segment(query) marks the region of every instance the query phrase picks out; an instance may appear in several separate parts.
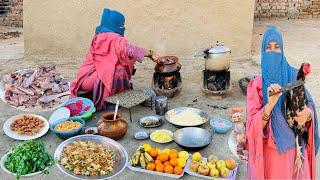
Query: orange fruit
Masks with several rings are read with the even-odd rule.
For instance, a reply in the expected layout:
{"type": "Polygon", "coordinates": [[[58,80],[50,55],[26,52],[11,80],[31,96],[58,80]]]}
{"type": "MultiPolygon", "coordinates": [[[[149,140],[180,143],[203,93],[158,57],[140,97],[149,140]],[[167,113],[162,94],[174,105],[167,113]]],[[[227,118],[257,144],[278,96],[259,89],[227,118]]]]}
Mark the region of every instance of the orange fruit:
{"type": "Polygon", "coordinates": [[[164,153],[160,154],[157,158],[158,159],[162,162],[164,162],[169,160],[169,156],[166,154],[162,154],[164,153]]]}
{"type": "Polygon", "coordinates": [[[173,153],[178,154],[179,152],[175,149],[170,149],[170,153],[173,153]]]}
{"type": "Polygon", "coordinates": [[[164,172],[164,165],[162,164],[157,164],[156,167],[155,167],[157,172],[164,172]]]}
{"type": "Polygon", "coordinates": [[[153,163],[148,163],[146,167],[148,171],[149,170],[154,171],[155,169],[155,164],[153,163]]]}
{"type": "Polygon", "coordinates": [[[174,174],[179,175],[181,175],[183,171],[182,167],[178,166],[174,167],[174,174]]]}
{"type": "Polygon", "coordinates": [[[155,160],[154,164],[157,165],[158,164],[162,164],[162,162],[161,161],[157,159],[158,160],[155,160]]]}
{"type": "Polygon", "coordinates": [[[164,172],[166,173],[173,174],[174,168],[170,165],[164,167],[164,172]]]}
{"type": "Polygon", "coordinates": [[[172,152],[170,152],[169,155],[170,159],[177,159],[178,157],[178,153],[172,152]]]}
{"type": "Polygon", "coordinates": [[[176,159],[171,159],[170,162],[170,164],[174,167],[178,165],[178,160],[176,159]]]}
{"type": "Polygon", "coordinates": [[[170,162],[171,161],[169,161],[167,161],[162,164],[166,166],[171,165],[170,162]]]}
{"type": "Polygon", "coordinates": [[[149,153],[151,157],[156,158],[158,155],[158,150],[154,149],[156,148],[151,148],[153,149],[149,149],[151,150],[147,153],[149,153]]]}

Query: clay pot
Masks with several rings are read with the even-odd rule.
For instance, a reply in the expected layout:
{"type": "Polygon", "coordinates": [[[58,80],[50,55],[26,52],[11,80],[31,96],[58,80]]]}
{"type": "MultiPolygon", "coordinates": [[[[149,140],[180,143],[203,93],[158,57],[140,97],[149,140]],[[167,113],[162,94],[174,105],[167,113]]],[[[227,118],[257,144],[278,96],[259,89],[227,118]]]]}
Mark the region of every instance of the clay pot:
{"type": "Polygon", "coordinates": [[[155,67],[155,71],[158,73],[173,73],[180,70],[181,69],[181,65],[178,61],[178,58],[174,56],[164,56],[159,58],[158,62],[155,67]]]}
{"type": "Polygon", "coordinates": [[[122,119],[122,116],[118,113],[115,120],[113,120],[114,113],[112,112],[108,112],[103,114],[98,123],[98,134],[104,136],[108,137],[115,140],[122,139],[120,138],[124,137],[127,131],[128,125],[126,121],[122,119]]]}

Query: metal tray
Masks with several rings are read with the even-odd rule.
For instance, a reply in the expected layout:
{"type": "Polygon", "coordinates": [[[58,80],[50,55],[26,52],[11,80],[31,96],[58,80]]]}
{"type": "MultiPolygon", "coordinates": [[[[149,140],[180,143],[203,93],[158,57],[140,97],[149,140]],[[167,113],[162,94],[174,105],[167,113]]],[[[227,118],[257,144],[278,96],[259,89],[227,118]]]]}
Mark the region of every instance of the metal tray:
{"type": "Polygon", "coordinates": [[[130,162],[128,162],[127,165],[128,168],[133,171],[149,174],[161,176],[166,177],[178,179],[184,176],[185,171],[186,167],[183,169],[183,173],[180,175],[172,174],[164,173],[153,171],[148,170],[137,167],[134,167],[130,165],[130,162]]]}
{"type": "MultiPolygon", "coordinates": [[[[209,179],[213,180],[211,179],[220,180],[236,180],[237,170],[238,172],[238,163],[237,166],[234,168],[236,169],[230,170],[230,176],[227,178],[218,177],[220,178],[214,178],[210,176],[204,176],[190,170],[192,169],[188,168],[190,167],[190,162],[191,164],[192,160],[193,159],[189,158],[186,165],[185,170],[185,172],[191,176],[193,176],[201,178],[209,179]]],[[[207,161],[207,158],[202,158],[203,161],[207,161]]]]}
{"type": "Polygon", "coordinates": [[[157,115],[154,115],[150,116],[146,116],[140,119],[139,122],[140,125],[145,128],[152,128],[157,127],[161,125],[162,125],[162,117],[157,115]],[[152,125],[145,125],[144,123],[145,121],[154,122],[154,124],[152,125]]]}
{"type": "Polygon", "coordinates": [[[59,145],[56,149],[54,154],[54,158],[57,163],[56,164],[58,167],[62,172],[70,177],[77,179],[108,179],[116,176],[122,172],[125,168],[126,167],[126,163],[128,160],[128,155],[126,151],[123,146],[119,143],[109,138],[103,136],[95,135],[79,135],[66,140],[59,145]],[[80,141],[78,140],[87,141],[92,141],[102,145],[103,146],[114,151],[115,155],[115,160],[114,171],[109,174],[102,176],[87,176],[77,175],[63,167],[60,163],[60,158],[63,151],[64,147],[71,143],[75,141],[80,141]]]}
{"type": "Polygon", "coordinates": [[[172,109],[165,113],[165,119],[170,123],[177,126],[184,127],[190,127],[199,126],[205,124],[209,119],[207,114],[203,111],[199,109],[188,107],[177,107],[179,108],[172,109]],[[196,113],[202,117],[204,121],[198,124],[191,125],[181,124],[176,123],[172,121],[172,117],[184,111],[188,111],[186,110],[192,111],[196,113]]]}

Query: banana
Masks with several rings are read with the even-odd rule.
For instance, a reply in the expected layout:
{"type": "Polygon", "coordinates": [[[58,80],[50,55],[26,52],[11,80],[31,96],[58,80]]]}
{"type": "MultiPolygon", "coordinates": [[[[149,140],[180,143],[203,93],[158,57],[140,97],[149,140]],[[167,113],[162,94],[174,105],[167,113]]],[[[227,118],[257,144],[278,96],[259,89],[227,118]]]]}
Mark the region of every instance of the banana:
{"type": "Polygon", "coordinates": [[[147,161],[149,162],[153,162],[154,161],[152,157],[147,153],[149,152],[145,152],[144,155],[147,161]]]}
{"type": "Polygon", "coordinates": [[[146,167],[146,161],[144,155],[145,154],[141,154],[140,159],[140,163],[141,167],[145,169],[146,167]]]}
{"type": "Polygon", "coordinates": [[[139,164],[141,153],[139,150],[136,154],[135,161],[135,165],[138,166],[139,164]]]}
{"type": "Polygon", "coordinates": [[[139,164],[139,160],[141,153],[140,151],[136,151],[134,155],[132,157],[130,161],[131,165],[133,166],[137,166],[139,164]]]}

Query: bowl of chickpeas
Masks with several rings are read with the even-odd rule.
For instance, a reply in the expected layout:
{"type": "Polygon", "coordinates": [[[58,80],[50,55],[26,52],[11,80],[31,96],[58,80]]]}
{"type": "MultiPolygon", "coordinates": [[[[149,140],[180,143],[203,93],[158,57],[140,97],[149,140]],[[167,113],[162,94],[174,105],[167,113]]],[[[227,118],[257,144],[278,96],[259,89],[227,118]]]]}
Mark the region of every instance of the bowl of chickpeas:
{"type": "Polygon", "coordinates": [[[73,118],[72,120],[69,118],[65,118],[60,120],[59,120],[50,125],[50,130],[56,134],[59,138],[63,139],[67,139],[69,138],[80,134],[85,124],[85,122],[83,119],[79,118],[73,118]]]}

